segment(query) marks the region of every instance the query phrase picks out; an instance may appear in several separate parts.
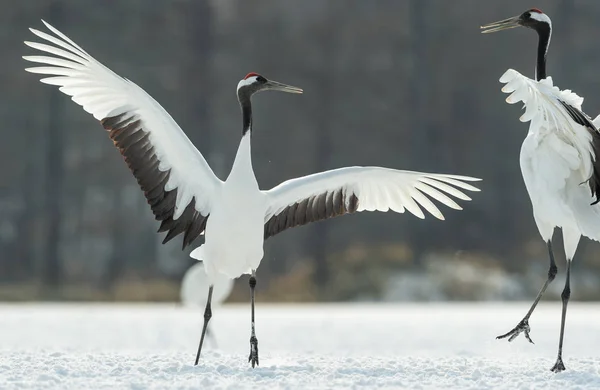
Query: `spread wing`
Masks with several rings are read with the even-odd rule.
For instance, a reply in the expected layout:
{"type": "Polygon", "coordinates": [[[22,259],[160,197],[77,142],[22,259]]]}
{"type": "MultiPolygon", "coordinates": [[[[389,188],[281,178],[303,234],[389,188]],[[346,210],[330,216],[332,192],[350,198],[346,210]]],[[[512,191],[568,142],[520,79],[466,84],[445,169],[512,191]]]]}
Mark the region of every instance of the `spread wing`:
{"type": "Polygon", "coordinates": [[[567,143],[574,147],[579,154],[581,169],[585,177],[587,177],[592,197],[596,198],[593,204],[600,202],[600,162],[597,157],[600,150],[600,134],[592,119],[580,110],[584,99],[570,90],[561,90],[554,85],[551,77],[538,81],[527,78],[513,69],[509,69],[500,79],[500,82],[507,84],[502,88],[503,92],[512,94],[505,100],[510,104],[524,102],[525,113],[520,117],[520,121],[525,122],[530,121],[530,131],[538,131],[542,128],[556,132],[567,143]]]}
{"type": "Polygon", "coordinates": [[[29,72],[51,76],[41,79],[43,83],[59,86],[60,91],[72,97],[73,101],[101,122],[136,178],[157,220],[161,222],[159,232],[168,232],[163,243],[183,233],[183,247],[187,246],[204,230],[216,189],[223,184],[215,175],[203,157],[168,113],[149,95],[134,83],[119,76],[96,60],[70,39],[52,26],[43,22],[53,35],[33,29],[29,30],[45,42],[24,42],[27,46],[49,55],[24,56],[24,60],[42,65],[25,69],[29,72]]]}
{"type": "Polygon", "coordinates": [[[443,220],[443,215],[430,198],[434,199],[451,208],[459,210],[462,208],[448,195],[464,200],[471,199],[457,188],[472,191],[480,191],[464,181],[475,181],[480,179],[461,176],[422,173],[375,167],[349,167],[323,172],[287,181],[265,192],[268,198],[268,208],[265,217],[264,239],[275,235],[289,228],[346,214],[363,211],[386,211],[390,210],[401,213],[407,210],[419,218],[424,218],[423,208],[437,218],[443,220]]]}

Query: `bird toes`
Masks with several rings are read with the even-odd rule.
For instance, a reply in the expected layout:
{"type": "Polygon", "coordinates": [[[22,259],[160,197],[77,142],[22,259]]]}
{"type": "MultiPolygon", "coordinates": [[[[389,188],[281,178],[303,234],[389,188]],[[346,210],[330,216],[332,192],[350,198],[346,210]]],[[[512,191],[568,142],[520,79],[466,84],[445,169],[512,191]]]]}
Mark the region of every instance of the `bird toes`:
{"type": "Polygon", "coordinates": [[[563,362],[561,357],[559,357],[556,362],[554,366],[550,370],[556,373],[564,371],[566,369],[563,362]]]}
{"type": "Polygon", "coordinates": [[[250,339],[250,352],[249,356],[248,361],[252,365],[252,369],[259,365],[258,348],[258,342],[256,337],[252,336],[250,339]]]}
{"type": "Polygon", "coordinates": [[[524,318],[515,328],[505,334],[496,337],[496,339],[503,339],[509,337],[507,341],[512,342],[519,334],[524,333],[526,338],[530,343],[534,344],[530,336],[530,327],[528,323],[528,319],[524,318]]]}

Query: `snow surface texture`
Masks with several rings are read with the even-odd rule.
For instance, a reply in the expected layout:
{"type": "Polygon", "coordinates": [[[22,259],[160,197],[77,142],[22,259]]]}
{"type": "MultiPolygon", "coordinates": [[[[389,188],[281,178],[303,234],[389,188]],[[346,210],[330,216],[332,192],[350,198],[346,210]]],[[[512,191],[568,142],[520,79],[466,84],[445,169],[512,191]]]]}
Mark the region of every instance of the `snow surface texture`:
{"type": "Polygon", "coordinates": [[[193,366],[202,319],[202,310],[172,305],[0,305],[0,389],[208,389],[216,388],[235,389],[364,389],[383,388],[406,389],[600,389],[600,305],[573,303],[569,305],[564,355],[567,372],[556,374],[549,371],[555,360],[560,318],[560,302],[541,304],[530,320],[534,345],[528,344],[522,336],[512,343],[495,340],[495,336],[513,328],[526,312],[529,304],[432,304],[266,305],[259,302],[257,308],[257,330],[261,366],[253,371],[248,364],[250,325],[250,305],[224,305],[213,312],[213,323],[219,349],[209,342],[198,367],[193,366]]]}

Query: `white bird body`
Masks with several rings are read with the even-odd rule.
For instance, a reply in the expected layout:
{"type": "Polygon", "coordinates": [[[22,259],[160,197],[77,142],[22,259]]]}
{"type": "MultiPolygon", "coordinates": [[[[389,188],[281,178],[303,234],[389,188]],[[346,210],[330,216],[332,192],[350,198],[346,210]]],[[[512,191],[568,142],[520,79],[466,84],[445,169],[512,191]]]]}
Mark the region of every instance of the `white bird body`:
{"type": "Polygon", "coordinates": [[[594,198],[587,183],[593,173],[593,162],[596,158],[592,145],[592,135],[586,127],[574,121],[561,102],[580,110],[583,99],[569,90],[561,91],[554,85],[551,77],[538,81],[529,78],[510,68],[501,78],[501,82],[506,84],[501,91],[511,94],[506,101],[511,104],[523,102],[526,112],[519,120],[530,121],[529,130],[521,148],[520,163],[524,181],[532,203],[534,217],[540,234],[545,241],[550,240],[555,227],[561,227],[565,236],[565,251],[568,259],[572,260],[581,234],[595,240],[600,240],[600,206],[592,205],[594,198]]]}
{"type": "Polygon", "coordinates": [[[210,280],[216,279],[218,272],[232,278],[236,278],[243,274],[248,274],[257,269],[263,256],[264,227],[267,202],[265,194],[259,190],[258,184],[253,171],[250,156],[250,131],[241,140],[232,169],[226,181],[219,187],[217,198],[206,225],[205,236],[205,244],[192,251],[190,256],[204,262],[206,272],[210,280]]]}

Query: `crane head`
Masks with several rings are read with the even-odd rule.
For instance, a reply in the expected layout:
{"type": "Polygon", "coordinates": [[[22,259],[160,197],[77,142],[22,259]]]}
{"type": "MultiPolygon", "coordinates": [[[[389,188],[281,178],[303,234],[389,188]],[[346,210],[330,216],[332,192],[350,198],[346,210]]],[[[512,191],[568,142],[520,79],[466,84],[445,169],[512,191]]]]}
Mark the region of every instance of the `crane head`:
{"type": "Polygon", "coordinates": [[[249,97],[255,93],[270,90],[291,93],[303,93],[302,89],[267,79],[261,75],[253,72],[246,75],[238,84],[237,89],[237,93],[239,98],[243,96],[249,97]]]}
{"type": "Polygon", "coordinates": [[[490,33],[513,28],[518,27],[527,27],[536,30],[539,34],[540,30],[551,29],[551,21],[549,17],[540,10],[536,8],[532,8],[517,16],[485,25],[481,27],[483,33],[490,33]]]}

